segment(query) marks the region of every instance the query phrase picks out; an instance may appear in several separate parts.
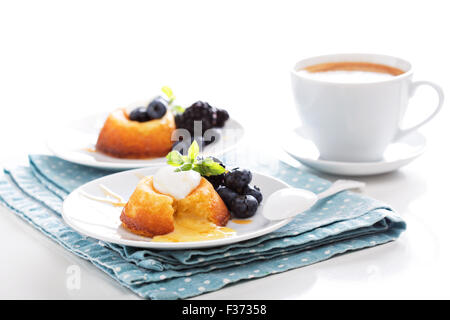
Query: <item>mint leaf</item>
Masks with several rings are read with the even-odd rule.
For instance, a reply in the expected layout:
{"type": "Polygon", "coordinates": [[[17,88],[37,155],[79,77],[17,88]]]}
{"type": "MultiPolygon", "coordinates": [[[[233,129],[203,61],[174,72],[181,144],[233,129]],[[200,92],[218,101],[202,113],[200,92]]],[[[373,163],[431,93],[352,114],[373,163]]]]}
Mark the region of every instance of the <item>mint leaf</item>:
{"type": "Polygon", "coordinates": [[[194,166],[192,170],[199,172],[202,176],[206,176],[219,175],[225,172],[225,168],[222,167],[219,163],[215,162],[212,158],[209,157],[197,162],[194,166]]]}
{"type": "Polygon", "coordinates": [[[177,172],[184,171],[188,171],[192,169],[193,165],[190,163],[186,163],[188,164],[185,164],[180,167],[179,167],[174,171],[177,172]]]}
{"type": "Polygon", "coordinates": [[[182,114],[185,110],[185,108],[181,107],[183,106],[177,105],[176,106],[172,106],[171,110],[172,108],[172,112],[173,110],[175,113],[182,114]]]}
{"type": "Polygon", "coordinates": [[[161,90],[167,97],[169,101],[168,104],[170,105],[175,99],[175,97],[171,88],[167,86],[163,86],[161,89],[161,90]]]}
{"type": "Polygon", "coordinates": [[[205,174],[205,172],[203,168],[203,167],[197,164],[195,164],[192,168],[192,170],[197,172],[202,176],[206,175],[205,174]]]}
{"type": "Polygon", "coordinates": [[[188,150],[188,158],[192,164],[193,163],[194,163],[198,155],[200,150],[199,151],[199,146],[197,142],[197,141],[194,140],[188,150]]]}
{"type": "Polygon", "coordinates": [[[166,156],[167,162],[170,165],[177,167],[176,172],[187,171],[191,170],[195,171],[199,173],[203,176],[207,176],[220,175],[226,171],[224,167],[217,162],[215,162],[213,158],[209,157],[201,159],[198,159],[199,149],[198,143],[194,140],[190,147],[188,151],[188,156],[183,156],[177,150],[172,151],[166,156]]]}
{"type": "Polygon", "coordinates": [[[161,89],[161,90],[168,100],[168,104],[170,107],[172,112],[180,114],[182,114],[185,110],[186,109],[179,105],[172,106],[173,103],[175,99],[175,97],[171,88],[167,86],[163,86],[161,89]]]}
{"type": "Polygon", "coordinates": [[[220,165],[219,163],[214,162],[206,166],[206,175],[208,176],[215,175],[219,175],[225,172],[225,168],[220,165]]]}
{"type": "Polygon", "coordinates": [[[183,157],[179,152],[175,150],[176,151],[170,151],[172,152],[168,153],[166,157],[167,161],[168,164],[174,166],[178,166],[182,165],[185,161],[183,157]]]}

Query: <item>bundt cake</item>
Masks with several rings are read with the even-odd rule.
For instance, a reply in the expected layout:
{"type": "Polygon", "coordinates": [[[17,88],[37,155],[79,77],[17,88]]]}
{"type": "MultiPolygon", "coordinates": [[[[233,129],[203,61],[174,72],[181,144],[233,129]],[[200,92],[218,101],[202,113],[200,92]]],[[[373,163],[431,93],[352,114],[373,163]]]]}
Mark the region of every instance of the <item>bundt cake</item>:
{"type": "Polygon", "coordinates": [[[111,156],[121,158],[145,158],[165,156],[172,148],[171,136],[175,128],[175,123],[173,114],[168,110],[162,118],[143,122],[134,121],[130,120],[129,115],[124,107],[110,113],[103,126],[98,137],[96,145],[96,150],[111,156]]]}
{"type": "Polygon", "coordinates": [[[120,218],[124,227],[133,233],[154,238],[153,241],[195,241],[222,238],[229,234],[235,233],[232,229],[224,228],[230,218],[230,214],[225,204],[212,185],[203,176],[198,185],[184,198],[178,199],[160,192],[154,187],[154,177],[144,177],[140,181],[122,211],[120,218]]]}

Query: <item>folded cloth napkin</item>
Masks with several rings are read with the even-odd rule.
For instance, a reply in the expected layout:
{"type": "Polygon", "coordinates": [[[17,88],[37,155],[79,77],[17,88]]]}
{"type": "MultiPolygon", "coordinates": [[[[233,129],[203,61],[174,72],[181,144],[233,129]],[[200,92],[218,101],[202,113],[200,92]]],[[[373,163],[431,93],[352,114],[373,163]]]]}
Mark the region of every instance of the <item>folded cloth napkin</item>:
{"type": "MultiPolygon", "coordinates": [[[[22,218],[66,249],[87,260],[141,297],[151,299],[173,299],[186,298],[217,290],[225,286],[239,281],[258,278],[319,262],[343,253],[383,244],[394,240],[405,230],[406,224],[387,205],[363,195],[346,191],[320,201],[310,210],[299,215],[290,223],[282,228],[265,236],[230,245],[205,249],[166,251],[142,249],[107,243],[81,235],[66,225],[61,217],[62,201],[75,188],[87,182],[112,172],[73,164],[52,156],[40,155],[30,155],[29,166],[6,168],[4,177],[0,178],[0,201],[22,218]]],[[[327,188],[330,182],[277,161],[276,164],[254,163],[248,166],[252,170],[270,174],[296,187],[305,188],[317,193],[327,188]]]]}

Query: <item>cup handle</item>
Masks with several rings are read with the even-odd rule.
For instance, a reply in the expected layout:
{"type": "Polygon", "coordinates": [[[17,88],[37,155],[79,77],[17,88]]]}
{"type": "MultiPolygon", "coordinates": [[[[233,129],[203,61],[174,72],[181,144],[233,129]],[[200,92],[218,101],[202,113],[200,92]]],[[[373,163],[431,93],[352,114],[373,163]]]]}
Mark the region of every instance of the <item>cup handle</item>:
{"type": "Polygon", "coordinates": [[[417,81],[412,83],[410,94],[410,97],[412,97],[416,91],[419,86],[426,85],[431,87],[437,92],[439,100],[437,106],[432,114],[424,120],[418,124],[406,129],[401,129],[399,128],[395,136],[394,141],[398,140],[412,132],[431,120],[441,109],[443,104],[444,98],[444,94],[442,88],[438,85],[432,82],[426,81],[417,81]]]}

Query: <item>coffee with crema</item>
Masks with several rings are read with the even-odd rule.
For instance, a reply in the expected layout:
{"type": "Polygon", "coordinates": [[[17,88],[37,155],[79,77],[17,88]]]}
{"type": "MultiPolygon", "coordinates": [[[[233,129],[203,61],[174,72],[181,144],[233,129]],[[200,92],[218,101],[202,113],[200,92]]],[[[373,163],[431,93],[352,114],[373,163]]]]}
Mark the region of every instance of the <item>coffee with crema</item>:
{"type": "MultiPolygon", "coordinates": [[[[444,96],[441,88],[430,81],[412,81],[413,74],[411,64],[405,60],[391,56],[372,54],[349,53],[351,54],[335,54],[304,59],[297,62],[291,70],[291,79],[295,102],[301,118],[301,129],[314,144],[320,154],[320,160],[343,162],[377,162],[384,161],[384,154],[388,146],[399,141],[433,118],[441,108],[444,96]],[[407,128],[401,126],[409,100],[420,86],[428,86],[436,90],[439,99],[434,111],[426,118],[417,124],[407,128]],[[312,77],[323,77],[324,80],[317,80],[312,77]]],[[[359,174],[363,171],[357,171],[358,165],[345,164],[339,174],[359,174]]],[[[319,162],[322,169],[335,167],[335,164],[319,162]]],[[[367,166],[360,167],[364,171],[367,166]]]]}
{"type": "Polygon", "coordinates": [[[406,71],[391,66],[367,62],[329,62],[309,66],[299,69],[298,73],[314,79],[340,83],[349,83],[372,82],[388,79],[402,74],[406,71]]]}

